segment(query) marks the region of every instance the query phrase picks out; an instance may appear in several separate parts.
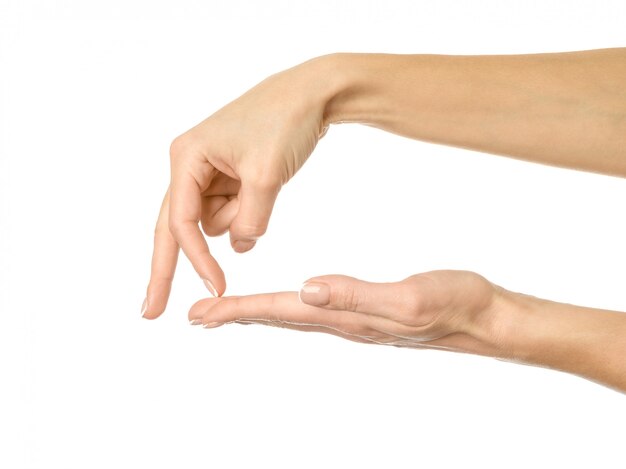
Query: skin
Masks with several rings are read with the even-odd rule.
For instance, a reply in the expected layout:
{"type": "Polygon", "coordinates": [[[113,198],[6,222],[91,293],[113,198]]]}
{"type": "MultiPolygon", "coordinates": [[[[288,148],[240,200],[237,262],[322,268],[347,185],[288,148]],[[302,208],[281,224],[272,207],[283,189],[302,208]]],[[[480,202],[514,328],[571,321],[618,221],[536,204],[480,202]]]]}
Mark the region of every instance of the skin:
{"type": "MultiPolygon", "coordinates": [[[[249,250],[266,231],[274,202],[281,188],[305,162],[332,123],[357,122],[411,138],[559,166],[625,177],[626,165],[626,48],[563,53],[501,56],[475,56],[338,54],[320,57],[271,76],[172,142],[171,151],[171,183],[164,199],[157,224],[151,277],[141,314],[152,320],[165,310],[180,246],[211,293],[220,297],[227,288],[223,272],[210,253],[204,235],[215,236],[229,232],[233,248],[240,253],[249,250]]],[[[341,276],[326,276],[309,280],[306,291],[201,300],[190,311],[190,321],[212,327],[231,322],[254,322],[310,331],[328,332],[351,340],[407,347],[436,348],[484,355],[567,371],[626,392],[626,314],[555,303],[508,291],[471,272],[442,271],[420,274],[396,283],[373,284],[341,276]]]]}
{"type": "Polygon", "coordinates": [[[626,314],[557,303],[508,291],[491,283],[476,273],[464,271],[435,271],[415,275],[396,283],[375,284],[343,276],[321,276],[308,281],[330,285],[330,302],[319,307],[301,302],[302,292],[286,292],[236,297],[211,298],[200,300],[190,309],[189,318],[192,324],[212,328],[235,322],[244,324],[255,323],[304,331],[323,332],[358,342],[416,348],[437,349],[495,357],[503,360],[546,367],[575,374],[624,392],[626,388],[626,314]]]}

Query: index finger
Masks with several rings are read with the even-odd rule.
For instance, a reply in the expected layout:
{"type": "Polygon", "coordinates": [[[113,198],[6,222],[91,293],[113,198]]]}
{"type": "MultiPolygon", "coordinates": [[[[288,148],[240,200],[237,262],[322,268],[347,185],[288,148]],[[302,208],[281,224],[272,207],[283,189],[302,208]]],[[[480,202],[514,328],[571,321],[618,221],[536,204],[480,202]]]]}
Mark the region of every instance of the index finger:
{"type": "Polygon", "coordinates": [[[188,316],[190,320],[198,320],[206,326],[211,326],[228,323],[236,320],[267,321],[298,326],[319,326],[334,330],[348,335],[369,338],[380,335],[380,331],[393,327],[393,321],[385,318],[357,312],[332,310],[322,308],[305,304],[300,301],[297,292],[279,292],[236,297],[225,297],[218,299],[202,299],[192,306],[188,316]]]}
{"type": "MultiPolygon", "coordinates": [[[[172,167],[172,179],[170,196],[169,219],[169,229],[172,235],[190,261],[207,288],[215,296],[220,296],[224,293],[226,285],[223,271],[210,253],[207,243],[199,227],[199,223],[202,213],[202,192],[198,182],[191,173],[172,167]]],[[[208,187],[213,172],[210,172],[202,182],[203,186],[208,187]]]]}
{"type": "Polygon", "coordinates": [[[169,203],[169,188],[162,203],[154,234],[154,249],[152,259],[150,279],[145,302],[142,308],[142,316],[148,319],[154,319],[161,315],[166,307],[169,296],[177,262],[179,247],[169,231],[168,221],[169,203]]]}

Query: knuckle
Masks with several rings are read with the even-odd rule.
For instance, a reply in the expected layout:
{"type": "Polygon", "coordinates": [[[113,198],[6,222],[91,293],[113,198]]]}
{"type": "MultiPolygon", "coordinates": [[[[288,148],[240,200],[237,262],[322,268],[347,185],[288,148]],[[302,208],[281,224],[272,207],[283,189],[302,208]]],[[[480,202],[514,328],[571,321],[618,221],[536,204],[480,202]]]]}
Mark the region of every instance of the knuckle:
{"type": "Polygon", "coordinates": [[[177,137],[171,142],[169,152],[170,158],[175,159],[184,153],[184,149],[187,144],[184,135],[182,135],[177,137]]]}
{"type": "Polygon", "coordinates": [[[231,237],[235,240],[239,240],[256,241],[258,238],[266,233],[268,224],[268,220],[256,219],[252,220],[246,219],[238,219],[230,227],[231,237]]]}
{"type": "Polygon", "coordinates": [[[355,288],[351,286],[347,286],[346,288],[342,289],[337,298],[336,302],[343,310],[355,312],[358,311],[360,303],[360,299],[358,294],[355,288]]]}
{"type": "Polygon", "coordinates": [[[258,191],[266,193],[273,193],[278,191],[282,185],[280,172],[269,167],[263,168],[256,168],[254,172],[254,176],[249,180],[251,185],[258,191]]]}
{"type": "MultiPolygon", "coordinates": [[[[241,297],[231,297],[226,300],[227,304],[230,309],[229,310],[231,313],[240,312],[246,307],[243,303],[243,298],[241,297]]],[[[244,316],[240,314],[234,314],[237,318],[242,317],[240,316],[244,316]]]]}
{"type": "Polygon", "coordinates": [[[171,142],[169,151],[171,161],[176,160],[189,153],[191,149],[193,149],[195,145],[194,140],[188,133],[184,133],[177,137],[171,142]]]}
{"type": "Polygon", "coordinates": [[[175,239],[179,240],[183,234],[185,224],[180,221],[175,217],[171,217],[168,221],[168,228],[171,234],[175,239]]]}
{"type": "Polygon", "coordinates": [[[237,227],[235,231],[236,237],[242,240],[247,240],[254,241],[258,238],[262,236],[266,233],[267,227],[262,225],[252,224],[242,224],[237,227]]]}
{"type": "Polygon", "coordinates": [[[401,303],[398,309],[403,323],[410,325],[415,324],[424,309],[424,300],[420,293],[419,289],[412,277],[400,282],[400,293],[399,297],[401,303]]]}
{"type": "Polygon", "coordinates": [[[278,314],[278,310],[276,307],[276,296],[272,294],[263,297],[263,308],[266,312],[269,319],[273,321],[282,321],[282,317],[278,314]]]}

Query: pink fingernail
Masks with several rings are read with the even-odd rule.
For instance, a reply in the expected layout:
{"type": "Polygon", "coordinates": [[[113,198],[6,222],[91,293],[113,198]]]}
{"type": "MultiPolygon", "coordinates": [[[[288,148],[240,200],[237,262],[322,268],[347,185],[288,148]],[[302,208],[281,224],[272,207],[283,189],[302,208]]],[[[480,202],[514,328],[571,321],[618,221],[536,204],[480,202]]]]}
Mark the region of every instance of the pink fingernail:
{"type": "Polygon", "coordinates": [[[147,296],[142,303],[141,312],[141,316],[144,317],[146,312],[147,312],[148,306],[149,305],[148,303],[147,296]]]}
{"type": "Polygon", "coordinates": [[[210,322],[203,325],[203,328],[213,328],[217,327],[222,324],[219,322],[210,322]]]}
{"type": "Polygon", "coordinates": [[[245,325],[257,324],[255,322],[243,320],[235,320],[234,322],[238,324],[245,325]]]}
{"type": "Polygon", "coordinates": [[[190,321],[189,320],[190,325],[194,326],[196,325],[200,325],[202,323],[200,319],[194,319],[190,321]]]}
{"type": "Polygon", "coordinates": [[[330,298],[330,289],[327,284],[314,282],[306,282],[301,288],[299,295],[300,300],[304,303],[315,306],[321,306],[328,305],[330,298]]]}
{"type": "Polygon", "coordinates": [[[253,248],[257,241],[253,240],[238,240],[233,242],[233,247],[235,251],[239,253],[243,253],[248,251],[253,248]]]}
{"type": "Polygon", "coordinates": [[[218,293],[212,282],[210,280],[202,278],[203,281],[205,286],[214,297],[218,297],[218,293]]]}

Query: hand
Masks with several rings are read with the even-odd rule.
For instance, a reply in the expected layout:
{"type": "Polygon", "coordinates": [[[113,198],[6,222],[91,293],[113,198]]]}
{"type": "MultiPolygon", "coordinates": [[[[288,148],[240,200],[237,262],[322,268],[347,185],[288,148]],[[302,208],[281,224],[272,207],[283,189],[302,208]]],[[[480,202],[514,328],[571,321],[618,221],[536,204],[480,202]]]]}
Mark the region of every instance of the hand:
{"type": "Polygon", "coordinates": [[[504,360],[556,369],[575,374],[609,386],[621,392],[626,392],[626,318],[624,313],[558,303],[506,290],[489,282],[478,274],[464,271],[435,271],[416,275],[395,283],[371,283],[336,275],[317,277],[306,282],[301,291],[247,296],[203,299],[194,305],[189,312],[190,323],[210,328],[233,322],[265,324],[305,331],[325,332],[353,341],[405,347],[442,349],[495,357],[504,360]]]}
{"type": "Polygon", "coordinates": [[[239,297],[207,298],[198,302],[190,309],[189,318],[192,324],[202,324],[206,327],[216,327],[231,322],[267,324],[305,331],[327,332],[353,341],[407,347],[438,348],[492,355],[497,347],[498,319],[492,306],[499,289],[480,275],[464,271],[435,271],[416,275],[395,283],[371,283],[344,276],[332,275],[313,278],[306,282],[300,292],[287,292],[239,297]]]}
{"type": "Polygon", "coordinates": [[[180,246],[213,296],[222,296],[226,287],[224,273],[210,252],[198,222],[207,236],[217,236],[229,231],[232,246],[236,252],[247,252],[266,231],[275,200],[281,188],[302,166],[326,130],[324,114],[328,81],[320,80],[320,60],[314,60],[270,77],[187,132],[175,139],[171,147],[171,183],[164,199],[156,226],[150,283],[142,310],[143,317],[154,319],[164,311],[169,296],[180,246]]]}

